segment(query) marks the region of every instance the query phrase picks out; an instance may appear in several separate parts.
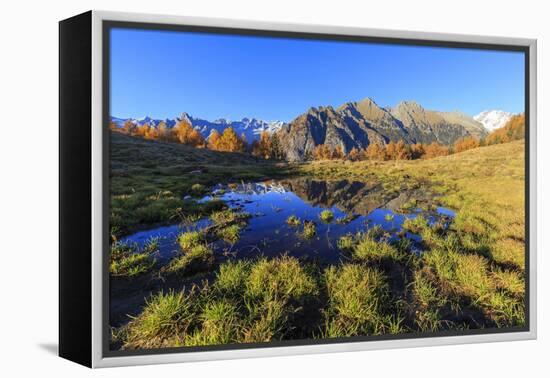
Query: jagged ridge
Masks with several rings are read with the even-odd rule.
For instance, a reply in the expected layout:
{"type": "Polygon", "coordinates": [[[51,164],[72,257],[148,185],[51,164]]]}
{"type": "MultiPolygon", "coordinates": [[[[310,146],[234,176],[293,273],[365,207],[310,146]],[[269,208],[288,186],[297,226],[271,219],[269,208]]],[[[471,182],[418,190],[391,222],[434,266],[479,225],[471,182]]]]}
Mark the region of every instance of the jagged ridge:
{"type": "Polygon", "coordinates": [[[371,143],[385,144],[389,142],[402,140],[408,143],[427,143],[436,142],[444,144],[451,144],[461,138],[469,136],[481,138],[487,135],[487,131],[483,125],[464,113],[456,112],[440,112],[427,110],[415,102],[404,101],[392,108],[385,108],[378,106],[370,97],[358,102],[349,102],[344,104],[336,109],[330,106],[310,109],[279,130],[277,134],[283,142],[288,160],[293,161],[303,160],[312,154],[315,147],[320,144],[325,144],[332,148],[340,147],[347,153],[353,148],[365,148],[371,143]]]}

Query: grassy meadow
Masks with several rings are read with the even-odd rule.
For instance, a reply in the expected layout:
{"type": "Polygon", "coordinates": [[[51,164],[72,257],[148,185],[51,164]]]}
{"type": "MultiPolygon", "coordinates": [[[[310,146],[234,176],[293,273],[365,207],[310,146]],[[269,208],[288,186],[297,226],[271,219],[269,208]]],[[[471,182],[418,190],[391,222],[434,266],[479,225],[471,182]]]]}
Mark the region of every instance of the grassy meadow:
{"type": "Polygon", "coordinates": [[[218,152],[180,144],[150,141],[113,132],[111,139],[110,189],[111,193],[111,233],[114,238],[156,224],[172,223],[184,220],[188,217],[204,216],[223,208],[223,204],[215,203],[202,205],[193,200],[207,194],[209,186],[222,182],[234,182],[251,181],[286,176],[289,172],[287,166],[270,161],[262,160],[243,153],[218,152]]]}
{"type": "MultiPolygon", "coordinates": [[[[176,144],[145,140],[112,132],[111,141],[111,254],[110,258],[112,349],[132,349],[212,345],[298,339],[362,336],[524,326],[525,322],[525,181],[524,140],[477,148],[431,159],[392,161],[353,161],[335,160],[290,164],[264,160],[240,153],[226,153],[176,144]],[[253,214],[243,212],[220,200],[198,201],[220,183],[234,184],[286,177],[303,177],[327,180],[356,180],[360,182],[377,182],[391,198],[405,191],[420,190],[436,204],[453,210],[456,215],[448,227],[420,216],[404,222],[403,229],[422,237],[422,254],[413,253],[405,232],[396,240],[383,239],[383,230],[375,227],[341,237],[336,245],[342,258],[336,264],[291,256],[281,249],[279,257],[263,257],[261,244],[256,257],[243,259],[218,256],[214,247],[219,241],[232,245],[242,237],[253,214]],[[157,259],[158,239],[142,247],[120,243],[120,238],[137,231],[177,223],[191,223],[207,218],[210,224],[203,229],[183,232],[177,237],[178,253],[165,265],[157,259]]],[[[318,237],[317,225],[338,221],[327,208],[315,220],[289,216],[284,222],[305,240],[318,237]]],[[[425,206],[413,198],[404,207],[425,206]]]]}

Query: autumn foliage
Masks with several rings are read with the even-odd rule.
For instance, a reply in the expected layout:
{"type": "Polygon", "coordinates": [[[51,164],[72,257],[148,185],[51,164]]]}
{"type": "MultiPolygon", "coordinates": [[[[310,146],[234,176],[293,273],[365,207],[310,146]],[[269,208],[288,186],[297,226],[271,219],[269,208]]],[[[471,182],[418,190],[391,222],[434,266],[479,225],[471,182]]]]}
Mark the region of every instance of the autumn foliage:
{"type": "MultiPolygon", "coordinates": [[[[193,128],[190,123],[184,120],[180,120],[172,130],[173,137],[175,137],[179,143],[185,144],[197,147],[205,145],[205,141],[200,132],[193,128]]],[[[159,135],[162,141],[165,138],[169,138],[167,131],[164,136],[159,135]]],[[[160,126],[159,129],[160,132],[160,126]]]]}
{"type": "Polygon", "coordinates": [[[486,144],[488,145],[511,142],[512,141],[525,138],[525,115],[521,114],[513,117],[509,120],[505,126],[492,132],[486,139],[486,144]]]}
{"type": "Polygon", "coordinates": [[[391,142],[387,144],[386,149],[386,155],[388,160],[410,160],[412,155],[411,154],[411,149],[409,145],[404,142],[401,140],[397,142],[391,142]]]}
{"type": "Polygon", "coordinates": [[[334,148],[329,147],[329,146],[324,144],[320,144],[315,147],[313,153],[313,159],[317,160],[344,159],[346,156],[345,152],[342,146],[338,146],[334,148]]]}
{"type": "Polygon", "coordinates": [[[437,157],[442,156],[446,156],[450,154],[450,152],[449,147],[436,142],[431,143],[423,146],[424,150],[424,154],[420,157],[425,159],[437,157]]]}
{"type": "Polygon", "coordinates": [[[439,156],[445,156],[451,153],[449,147],[435,142],[427,145],[421,144],[408,144],[402,141],[390,142],[386,144],[371,143],[364,149],[359,149],[354,147],[346,154],[341,146],[336,147],[338,148],[332,149],[324,144],[317,145],[313,151],[312,158],[316,160],[347,159],[351,161],[374,160],[382,161],[393,160],[408,160],[432,158],[439,156]]]}
{"type": "Polygon", "coordinates": [[[365,159],[372,160],[386,160],[386,153],[385,148],[384,146],[377,143],[370,143],[366,149],[364,151],[363,155],[365,159]]]}
{"type": "Polygon", "coordinates": [[[269,133],[263,131],[260,135],[260,139],[253,144],[252,149],[252,154],[255,156],[261,157],[268,160],[271,156],[271,139],[269,133]]]}
{"type": "Polygon", "coordinates": [[[237,152],[244,152],[246,148],[246,140],[243,136],[239,137],[232,127],[226,127],[221,135],[216,131],[214,130],[211,134],[208,141],[208,148],[216,151],[237,152]]]}
{"type": "Polygon", "coordinates": [[[454,143],[454,147],[453,148],[455,153],[459,153],[465,151],[476,148],[480,146],[480,142],[479,139],[472,137],[466,137],[458,140],[454,143]]]}

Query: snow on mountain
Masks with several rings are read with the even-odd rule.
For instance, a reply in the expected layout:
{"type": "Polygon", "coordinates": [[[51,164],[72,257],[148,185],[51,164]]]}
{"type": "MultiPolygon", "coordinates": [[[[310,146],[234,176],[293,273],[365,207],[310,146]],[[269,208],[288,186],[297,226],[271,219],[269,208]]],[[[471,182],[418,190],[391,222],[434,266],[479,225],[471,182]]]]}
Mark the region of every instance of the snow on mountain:
{"type": "Polygon", "coordinates": [[[473,117],[477,121],[481,123],[488,131],[492,131],[502,127],[508,122],[513,115],[513,113],[506,112],[501,110],[486,110],[473,117]]]}
{"type": "Polygon", "coordinates": [[[265,131],[272,133],[280,129],[285,123],[281,121],[273,121],[269,122],[252,118],[244,118],[239,121],[229,121],[223,118],[212,121],[196,118],[185,112],[178,117],[173,119],[166,119],[162,120],[149,117],[145,117],[134,119],[126,118],[120,118],[112,116],[111,119],[120,129],[128,120],[137,125],[142,125],[146,123],[156,127],[161,121],[166,123],[167,127],[174,127],[180,120],[184,120],[188,122],[206,138],[215,130],[221,134],[227,127],[231,126],[239,136],[244,134],[247,140],[251,142],[259,139],[261,133],[265,131]]]}
{"type": "Polygon", "coordinates": [[[176,125],[176,120],[172,119],[163,119],[165,120],[158,119],[154,119],[148,116],[133,119],[131,118],[121,118],[112,116],[110,120],[118,126],[116,127],[122,128],[127,121],[130,121],[136,125],[140,126],[146,124],[146,123],[152,126],[157,126],[161,122],[166,123],[168,127],[172,127],[176,125]]]}

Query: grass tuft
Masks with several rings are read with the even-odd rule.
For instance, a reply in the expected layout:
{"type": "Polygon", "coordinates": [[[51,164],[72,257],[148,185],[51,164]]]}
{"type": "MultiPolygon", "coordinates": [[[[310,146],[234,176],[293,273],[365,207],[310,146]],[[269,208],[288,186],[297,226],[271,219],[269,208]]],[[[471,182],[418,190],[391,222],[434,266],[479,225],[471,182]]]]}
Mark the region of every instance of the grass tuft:
{"type": "Polygon", "coordinates": [[[330,223],[334,218],[334,215],[332,211],[328,210],[323,210],[319,215],[319,217],[322,221],[326,223],[330,223]]]}
{"type": "Polygon", "coordinates": [[[215,212],[210,215],[210,219],[217,225],[222,225],[238,221],[243,221],[250,217],[250,214],[243,212],[239,212],[232,209],[226,209],[224,210],[215,212]]]}
{"type": "Polygon", "coordinates": [[[355,260],[364,262],[373,261],[379,261],[383,259],[398,259],[402,256],[395,247],[384,241],[378,241],[367,235],[360,235],[356,244],[352,251],[352,258],[355,260]]]}
{"type": "Polygon", "coordinates": [[[263,258],[254,263],[251,269],[250,274],[246,283],[246,295],[252,298],[263,298],[266,302],[278,298],[291,297],[297,301],[303,301],[306,297],[315,295],[318,291],[314,280],[304,269],[299,261],[295,258],[284,255],[278,258],[270,260],[263,258]]]}
{"type": "Polygon", "coordinates": [[[192,185],[190,189],[191,189],[191,193],[198,196],[204,194],[206,190],[205,186],[199,183],[196,183],[192,185]]]}
{"type": "Polygon", "coordinates": [[[177,241],[183,251],[188,250],[201,243],[204,243],[206,238],[204,232],[200,231],[189,231],[181,233],[178,237],[177,241]]]}
{"type": "Polygon", "coordinates": [[[198,244],[191,247],[175,258],[174,258],[166,268],[167,272],[185,276],[187,276],[203,272],[211,268],[214,262],[214,257],[213,252],[209,246],[205,244],[198,244]]]}
{"type": "Polygon", "coordinates": [[[156,265],[156,261],[153,256],[158,250],[158,239],[150,239],[141,250],[137,246],[137,244],[132,245],[125,243],[116,242],[111,245],[110,254],[110,273],[112,276],[123,277],[134,277],[148,272],[156,265]]]}
{"type": "Polygon", "coordinates": [[[305,239],[312,239],[316,234],[316,224],[312,221],[304,221],[303,226],[302,232],[299,234],[305,239]]]}
{"type": "Polygon", "coordinates": [[[286,223],[291,226],[298,226],[301,224],[301,220],[295,215],[291,215],[286,219],[286,223]]]}
{"type": "Polygon", "coordinates": [[[355,245],[356,244],[354,236],[350,234],[342,236],[338,239],[337,244],[338,248],[343,251],[350,252],[351,252],[355,245]]]}
{"type": "Polygon", "coordinates": [[[328,306],[325,316],[325,329],[323,333],[323,337],[343,337],[361,335],[382,334],[388,326],[383,313],[383,305],[389,298],[389,288],[384,276],[380,271],[360,265],[352,264],[347,264],[338,268],[333,265],[325,271],[324,276],[328,297],[328,306]]]}
{"type": "Polygon", "coordinates": [[[179,344],[196,321],[197,315],[197,296],[195,290],[186,295],[183,291],[178,293],[171,291],[165,294],[161,292],[148,299],[142,313],[131,321],[126,328],[125,344],[125,348],[129,349],[144,348],[151,348],[179,344]]]}
{"type": "Polygon", "coordinates": [[[198,329],[185,340],[186,346],[217,345],[226,344],[236,342],[239,338],[240,329],[238,309],[232,302],[223,299],[207,303],[200,317],[202,324],[201,328],[198,329]]]}
{"type": "Polygon", "coordinates": [[[251,263],[250,261],[233,261],[222,263],[218,272],[217,272],[214,284],[214,289],[224,295],[237,297],[242,296],[245,289],[245,284],[250,273],[251,263]]]}
{"type": "Polygon", "coordinates": [[[233,224],[226,227],[221,228],[216,231],[216,235],[221,239],[228,243],[233,244],[237,242],[239,240],[242,227],[238,224],[233,224]]]}

